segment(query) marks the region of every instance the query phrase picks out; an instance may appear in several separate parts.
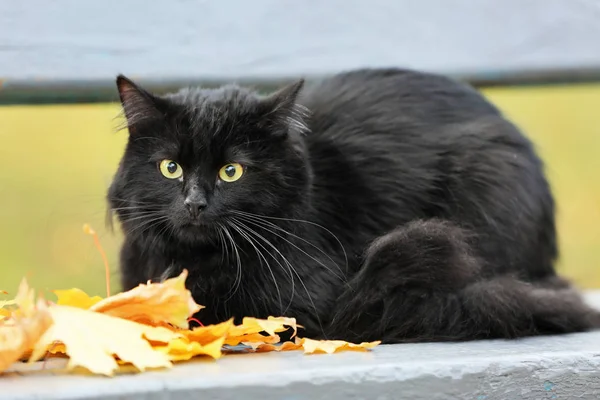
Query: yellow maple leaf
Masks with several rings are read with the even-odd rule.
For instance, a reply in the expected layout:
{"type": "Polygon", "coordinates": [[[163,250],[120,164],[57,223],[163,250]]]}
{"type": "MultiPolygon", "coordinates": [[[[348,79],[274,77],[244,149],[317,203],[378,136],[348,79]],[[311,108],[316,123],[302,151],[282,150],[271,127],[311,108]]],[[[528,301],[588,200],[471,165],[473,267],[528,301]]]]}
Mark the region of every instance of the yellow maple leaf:
{"type": "Polygon", "coordinates": [[[365,342],[358,344],[351,343],[339,340],[317,340],[302,338],[297,341],[298,345],[302,346],[305,354],[322,353],[332,354],[333,353],[343,351],[365,351],[373,348],[380,344],[380,341],[369,342],[365,342]]]}
{"type": "MultiPolygon", "coordinates": [[[[295,318],[283,317],[277,317],[269,316],[267,320],[267,323],[279,323],[289,327],[293,329],[294,331],[293,335],[290,337],[293,338],[297,335],[297,329],[299,328],[303,328],[303,326],[298,324],[297,323],[295,318]]],[[[288,329],[284,329],[280,331],[278,332],[280,332],[288,329]]]]}
{"type": "Polygon", "coordinates": [[[230,329],[229,334],[231,337],[262,332],[266,332],[273,337],[276,333],[285,331],[289,329],[285,326],[291,327],[294,331],[294,335],[296,334],[297,326],[295,318],[275,317],[270,316],[267,320],[250,317],[244,317],[241,325],[234,326],[230,329]]]}
{"type": "Polygon", "coordinates": [[[172,278],[160,283],[152,283],[142,284],[130,290],[104,299],[91,306],[89,310],[150,325],[161,325],[167,323],[183,329],[188,328],[188,318],[197,312],[203,307],[195,303],[189,290],[184,287],[187,274],[185,269],[178,277],[172,278]]]}
{"type": "Polygon", "coordinates": [[[102,300],[102,297],[96,296],[91,297],[83,291],[77,288],[73,288],[66,290],[54,290],[53,293],[55,293],[57,297],[57,301],[56,304],[61,305],[65,305],[84,309],[88,309],[102,300]]]}
{"type": "Polygon", "coordinates": [[[28,286],[25,280],[22,280],[18,293],[13,303],[19,307],[17,311],[9,313],[0,322],[0,372],[4,371],[13,363],[23,357],[23,356],[46,331],[52,324],[52,320],[50,314],[44,301],[41,298],[34,302],[34,292],[28,286]]]}
{"type": "MultiPolygon", "coordinates": [[[[297,324],[295,318],[269,316],[266,320],[250,317],[243,318],[241,325],[234,326],[230,328],[228,335],[224,343],[233,346],[240,344],[240,343],[250,347],[255,350],[262,347],[261,351],[270,351],[271,347],[267,346],[263,346],[267,344],[272,345],[280,342],[280,338],[277,333],[285,331],[291,327],[294,331],[292,338],[296,335],[298,327],[303,327],[297,324]],[[265,332],[269,335],[264,335],[260,332],[265,332]]],[[[289,344],[284,347],[290,349],[289,344]]]]}
{"type": "Polygon", "coordinates": [[[218,338],[209,343],[203,344],[194,341],[190,341],[185,337],[170,340],[166,345],[160,346],[154,346],[155,349],[166,353],[169,359],[173,361],[179,361],[188,360],[199,355],[207,355],[215,359],[219,359],[222,355],[222,349],[225,337],[218,338]]]}
{"type": "Polygon", "coordinates": [[[12,313],[13,312],[5,307],[10,306],[16,305],[16,301],[14,300],[8,300],[6,301],[0,301],[0,321],[4,320],[6,318],[10,317],[12,313]]]}
{"type": "Polygon", "coordinates": [[[16,305],[16,300],[14,299],[12,300],[6,300],[0,301],[0,308],[3,308],[7,306],[11,306],[16,305]]]}
{"type": "Polygon", "coordinates": [[[140,324],[135,322],[69,306],[53,305],[48,308],[54,323],[42,336],[34,346],[30,361],[39,360],[54,343],[58,342],[64,344],[64,348],[69,360],[67,368],[71,369],[78,366],[83,367],[96,374],[111,375],[117,370],[118,366],[114,356],[125,362],[131,363],[140,371],[150,368],[171,367],[168,357],[163,352],[153,349],[148,340],[165,344],[181,336],[169,329],[140,324]]]}

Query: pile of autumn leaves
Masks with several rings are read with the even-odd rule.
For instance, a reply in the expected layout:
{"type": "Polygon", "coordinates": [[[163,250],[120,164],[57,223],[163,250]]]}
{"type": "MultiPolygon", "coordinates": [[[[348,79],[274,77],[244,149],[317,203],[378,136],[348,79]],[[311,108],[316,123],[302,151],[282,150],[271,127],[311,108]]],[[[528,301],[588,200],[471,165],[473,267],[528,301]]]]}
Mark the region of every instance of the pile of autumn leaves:
{"type": "Polygon", "coordinates": [[[355,344],[339,341],[319,341],[295,337],[298,326],[294,318],[272,317],[266,319],[244,318],[242,325],[236,325],[230,320],[219,324],[189,329],[188,319],[204,307],[195,303],[190,293],[185,287],[186,270],[180,276],[158,283],[148,283],[128,291],[105,298],[91,297],[79,289],[60,290],[54,291],[58,299],[53,303],[36,296],[24,279],[14,300],[0,301],[0,373],[10,369],[13,364],[25,359],[34,362],[43,358],[68,357],[67,369],[83,368],[95,374],[112,375],[125,365],[132,365],[138,370],[171,367],[173,362],[187,360],[200,356],[218,359],[229,351],[229,346],[243,345],[246,352],[302,350],[306,353],[331,353],[344,350],[365,350],[375,347],[379,342],[355,344]],[[281,344],[277,333],[293,328],[295,340],[281,344]]]}

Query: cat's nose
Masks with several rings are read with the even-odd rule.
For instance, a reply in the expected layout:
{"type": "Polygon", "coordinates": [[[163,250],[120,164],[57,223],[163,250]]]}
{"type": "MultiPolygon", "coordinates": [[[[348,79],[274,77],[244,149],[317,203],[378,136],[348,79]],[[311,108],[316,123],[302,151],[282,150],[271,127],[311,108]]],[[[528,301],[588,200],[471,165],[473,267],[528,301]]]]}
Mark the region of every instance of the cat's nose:
{"type": "Polygon", "coordinates": [[[207,203],[205,199],[201,198],[193,199],[187,198],[184,202],[184,204],[188,210],[192,218],[197,219],[200,214],[207,206],[207,203]]]}

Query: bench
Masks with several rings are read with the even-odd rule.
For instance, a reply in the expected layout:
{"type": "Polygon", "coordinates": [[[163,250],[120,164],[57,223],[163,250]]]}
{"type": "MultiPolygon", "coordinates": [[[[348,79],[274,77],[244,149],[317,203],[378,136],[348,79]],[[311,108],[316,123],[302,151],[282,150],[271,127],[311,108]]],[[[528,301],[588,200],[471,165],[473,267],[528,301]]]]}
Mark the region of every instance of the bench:
{"type": "Polygon", "coordinates": [[[129,75],[152,89],[160,91],[191,84],[211,85],[232,81],[270,86],[301,75],[311,78],[359,67],[402,66],[449,74],[477,85],[562,82],[600,80],[600,52],[596,51],[600,34],[600,3],[594,0],[553,1],[541,0],[484,0],[422,1],[356,0],[305,0],[301,2],[228,0],[191,2],[182,0],[148,2],[144,0],[83,2],[72,0],[30,0],[26,2],[0,2],[0,81],[4,81],[0,96],[0,103],[47,102],[75,102],[115,100],[114,79],[119,72],[129,75]]]}
{"type": "MultiPolygon", "coordinates": [[[[191,84],[214,85],[234,80],[268,89],[301,75],[310,79],[357,67],[403,66],[448,74],[479,86],[600,81],[600,23],[600,4],[595,0],[503,0],[403,1],[375,0],[304,0],[296,3],[273,0],[126,1],[29,0],[0,2],[0,104],[78,103],[115,101],[114,77],[122,72],[154,91],[164,91],[191,84]]],[[[181,364],[171,370],[121,376],[111,379],[73,375],[55,375],[50,371],[21,376],[15,374],[0,378],[0,399],[196,399],[335,399],[358,398],[381,399],[505,399],[600,398],[600,332],[564,336],[531,338],[521,340],[393,345],[381,346],[368,353],[305,356],[297,352],[226,356],[217,362],[203,361],[181,364]]],[[[600,309],[600,292],[589,292],[586,298],[600,309]]]]}
{"type": "MultiPolygon", "coordinates": [[[[15,374],[0,378],[0,399],[13,400],[55,399],[60,400],[129,400],[206,399],[317,400],[358,399],[465,400],[574,399],[598,399],[600,395],[600,331],[569,335],[527,338],[513,341],[497,340],[456,343],[438,343],[382,345],[367,353],[341,353],[330,355],[304,355],[300,352],[268,353],[236,355],[228,355],[217,361],[202,360],[176,365],[172,370],[147,372],[137,375],[123,375],[112,378],[93,377],[78,375],[54,375],[51,371],[21,376],[15,374]]],[[[587,293],[587,300],[600,309],[600,291],[587,293]]]]}

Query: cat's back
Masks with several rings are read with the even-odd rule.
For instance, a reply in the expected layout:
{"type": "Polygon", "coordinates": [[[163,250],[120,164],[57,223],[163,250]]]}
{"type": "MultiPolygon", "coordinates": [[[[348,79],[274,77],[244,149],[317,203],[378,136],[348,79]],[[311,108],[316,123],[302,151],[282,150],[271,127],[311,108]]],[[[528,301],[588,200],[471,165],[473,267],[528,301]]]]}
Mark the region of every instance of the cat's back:
{"type": "Polygon", "coordinates": [[[387,69],[361,69],[338,74],[307,87],[302,95],[300,102],[309,109],[311,114],[310,125],[315,136],[325,135],[334,139],[339,135],[366,134],[372,136],[402,133],[409,133],[419,130],[420,135],[435,134],[436,130],[430,129],[444,125],[471,121],[485,117],[500,115],[499,111],[470,86],[440,75],[404,69],[391,68],[387,69]]]}
{"type": "Polygon", "coordinates": [[[337,75],[308,88],[300,102],[310,110],[309,131],[306,140],[311,166],[314,172],[313,192],[314,218],[336,228],[336,233],[350,232],[346,241],[360,245],[413,219],[443,218],[477,230],[482,237],[493,238],[481,245],[481,253],[508,267],[525,264],[540,266],[540,270],[548,271],[555,253],[552,196],[534,147],[527,137],[478,92],[469,86],[438,75],[399,69],[363,69],[337,75]]]}

